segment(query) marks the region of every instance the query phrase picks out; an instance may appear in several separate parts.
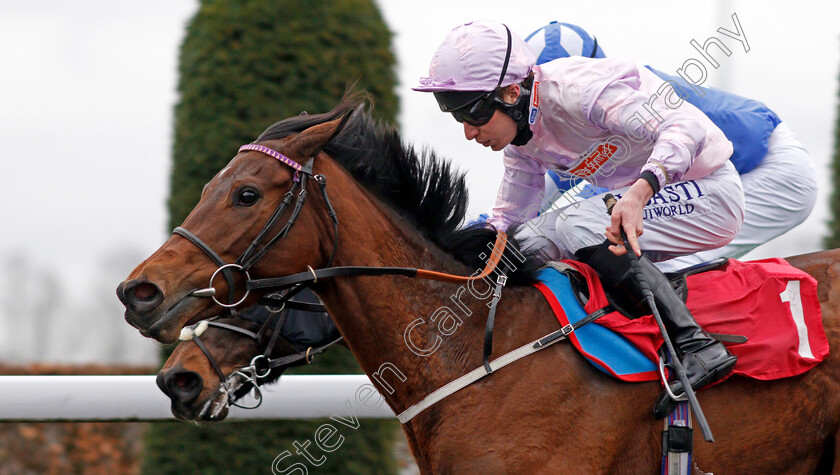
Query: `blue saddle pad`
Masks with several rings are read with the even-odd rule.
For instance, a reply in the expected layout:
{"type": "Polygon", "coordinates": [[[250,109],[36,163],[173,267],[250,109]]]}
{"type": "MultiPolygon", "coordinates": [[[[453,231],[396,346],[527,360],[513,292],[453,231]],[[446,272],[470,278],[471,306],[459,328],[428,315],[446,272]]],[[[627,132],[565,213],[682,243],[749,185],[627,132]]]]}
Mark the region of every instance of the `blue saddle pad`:
{"type": "MultiPolygon", "coordinates": [[[[600,325],[596,321],[583,326],[570,334],[569,339],[582,355],[601,371],[624,381],[650,381],[659,379],[658,367],[634,346],[629,340],[617,333],[600,325]]],[[[575,297],[568,275],[551,268],[544,268],[538,276],[539,282],[536,286],[544,295],[553,309],[561,325],[577,322],[588,315],[575,297]]]]}

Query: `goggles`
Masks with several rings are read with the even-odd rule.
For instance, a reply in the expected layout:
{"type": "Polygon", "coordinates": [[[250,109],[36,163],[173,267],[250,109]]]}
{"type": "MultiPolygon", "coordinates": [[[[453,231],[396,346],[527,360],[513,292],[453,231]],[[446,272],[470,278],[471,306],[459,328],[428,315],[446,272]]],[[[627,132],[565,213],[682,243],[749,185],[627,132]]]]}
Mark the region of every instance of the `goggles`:
{"type": "Polygon", "coordinates": [[[498,90],[488,92],[480,91],[455,91],[435,92],[434,94],[440,108],[444,112],[451,113],[455,120],[461,123],[465,122],[474,126],[482,126],[489,122],[497,108],[504,108],[508,105],[497,96],[498,90]]]}

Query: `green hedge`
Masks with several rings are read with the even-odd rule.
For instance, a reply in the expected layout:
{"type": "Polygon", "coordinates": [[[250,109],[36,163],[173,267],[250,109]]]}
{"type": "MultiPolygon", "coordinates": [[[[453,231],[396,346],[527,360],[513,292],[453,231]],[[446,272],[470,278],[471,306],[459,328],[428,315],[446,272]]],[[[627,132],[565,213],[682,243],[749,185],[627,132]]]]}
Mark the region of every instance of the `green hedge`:
{"type": "MultiPolygon", "coordinates": [[[[255,139],[270,123],[303,112],[325,112],[333,108],[351,83],[370,93],[375,102],[375,115],[394,123],[397,111],[395,60],[390,46],[391,34],[372,0],[308,0],[304,1],[204,0],[189,26],[180,53],[179,102],[176,107],[172,174],[169,207],[171,228],[181,223],[197,202],[203,185],[234,156],[239,146],[255,139]]],[[[199,426],[183,423],[151,423],[145,442],[143,472],[148,474],[221,473],[270,473],[274,459],[288,449],[293,455],[282,462],[280,469],[302,461],[312,473],[351,474],[396,473],[392,447],[399,431],[397,422],[361,420],[359,429],[342,428],[338,431],[346,438],[337,452],[323,454],[310,445],[312,456],[326,455],[327,460],[317,468],[295,453],[294,441],[301,443],[311,439],[323,421],[301,421],[227,422],[199,426]]],[[[321,357],[304,371],[323,374],[361,372],[349,352],[336,348],[321,357]]]]}
{"type": "Polygon", "coordinates": [[[391,34],[372,0],[309,0],[303,1],[205,0],[189,25],[180,56],[180,103],[176,106],[174,156],[169,205],[172,227],[180,224],[198,200],[202,186],[234,156],[239,146],[250,142],[269,125],[276,121],[303,112],[325,112],[333,108],[349,85],[358,80],[358,87],[371,93],[376,103],[375,113],[382,119],[394,122],[397,110],[395,60],[390,47],[391,34]]]}
{"type": "Polygon", "coordinates": [[[832,191],[830,201],[831,219],[829,225],[829,235],[825,240],[825,245],[828,249],[840,247],[840,77],[838,77],[838,99],[837,114],[835,119],[834,136],[834,150],[831,164],[832,180],[832,191]]]}

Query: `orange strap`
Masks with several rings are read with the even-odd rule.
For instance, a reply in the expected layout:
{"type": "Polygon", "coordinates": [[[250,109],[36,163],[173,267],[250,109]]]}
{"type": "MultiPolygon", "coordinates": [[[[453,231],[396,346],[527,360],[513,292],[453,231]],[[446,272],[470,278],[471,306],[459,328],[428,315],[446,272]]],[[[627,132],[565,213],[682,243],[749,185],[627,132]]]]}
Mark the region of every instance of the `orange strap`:
{"type": "Polygon", "coordinates": [[[506,247],[507,243],[507,235],[503,232],[498,232],[494,247],[486,266],[480,275],[473,277],[460,276],[438,272],[421,269],[417,269],[416,277],[452,283],[465,283],[473,280],[482,279],[490,275],[495,270],[506,247]]]}

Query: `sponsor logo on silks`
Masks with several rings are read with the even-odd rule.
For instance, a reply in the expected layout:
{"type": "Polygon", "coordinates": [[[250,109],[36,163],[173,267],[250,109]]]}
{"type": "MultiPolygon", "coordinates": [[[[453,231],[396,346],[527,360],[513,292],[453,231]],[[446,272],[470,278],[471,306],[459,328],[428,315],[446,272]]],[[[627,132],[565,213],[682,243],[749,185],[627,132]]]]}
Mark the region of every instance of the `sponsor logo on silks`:
{"type": "Polygon", "coordinates": [[[617,149],[617,146],[607,143],[602,143],[586,154],[579,164],[568,170],[569,173],[578,177],[585,178],[594,174],[603,164],[607,162],[617,149]]]}
{"type": "MultiPolygon", "coordinates": [[[[654,221],[685,216],[701,216],[711,212],[711,207],[708,198],[696,181],[689,180],[682,182],[674,183],[666,185],[646,204],[643,210],[643,220],[654,221]]],[[[621,194],[614,194],[620,200],[621,194]]]]}
{"type": "Polygon", "coordinates": [[[536,121],[539,105],[539,82],[535,80],[533,87],[532,98],[532,102],[530,107],[529,116],[529,124],[534,124],[536,121]]]}

